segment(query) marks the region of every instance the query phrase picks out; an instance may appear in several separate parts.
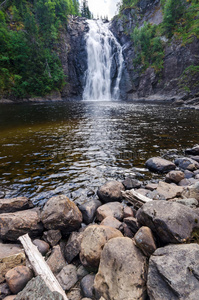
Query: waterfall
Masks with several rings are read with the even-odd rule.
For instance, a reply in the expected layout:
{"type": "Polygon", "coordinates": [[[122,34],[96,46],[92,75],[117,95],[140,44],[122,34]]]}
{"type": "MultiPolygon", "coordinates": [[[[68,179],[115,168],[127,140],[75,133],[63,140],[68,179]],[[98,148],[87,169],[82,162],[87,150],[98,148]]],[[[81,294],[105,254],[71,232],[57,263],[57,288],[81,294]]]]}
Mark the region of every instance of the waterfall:
{"type": "Polygon", "coordinates": [[[113,99],[115,100],[119,99],[120,95],[120,90],[119,86],[121,81],[123,62],[122,47],[117,41],[113,34],[108,27],[109,23],[105,23],[101,20],[88,20],[89,27],[89,31],[87,35],[87,42],[88,68],[85,75],[86,77],[86,82],[83,94],[83,100],[109,100],[113,99]]]}

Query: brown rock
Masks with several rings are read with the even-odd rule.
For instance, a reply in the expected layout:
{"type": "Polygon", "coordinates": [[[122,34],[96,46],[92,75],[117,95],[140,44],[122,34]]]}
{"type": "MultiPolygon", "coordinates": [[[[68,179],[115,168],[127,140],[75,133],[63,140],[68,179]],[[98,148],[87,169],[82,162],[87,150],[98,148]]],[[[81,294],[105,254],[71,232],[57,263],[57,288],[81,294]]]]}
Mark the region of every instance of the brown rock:
{"type": "Polygon", "coordinates": [[[119,220],[119,221],[123,219],[124,212],[124,208],[122,204],[118,202],[111,202],[106,204],[105,204],[101,206],[97,209],[96,218],[97,220],[101,222],[104,219],[109,216],[113,217],[119,220]]]}
{"type": "Polygon", "coordinates": [[[5,297],[4,300],[14,300],[16,297],[16,295],[12,295],[5,297]]]}
{"type": "Polygon", "coordinates": [[[125,207],[124,208],[124,217],[123,215],[124,218],[131,217],[135,217],[136,211],[131,208],[132,207],[127,206],[125,207]]]}
{"type": "Polygon", "coordinates": [[[108,226],[119,230],[121,231],[123,228],[122,223],[120,221],[113,217],[109,216],[110,217],[106,217],[105,220],[104,218],[100,225],[108,226]]]}
{"type": "Polygon", "coordinates": [[[48,252],[50,248],[49,244],[44,241],[37,239],[36,238],[33,242],[34,245],[37,246],[38,249],[41,254],[44,255],[48,252]]]}
{"type": "Polygon", "coordinates": [[[4,282],[5,278],[5,274],[11,269],[19,265],[25,265],[26,261],[26,258],[23,250],[20,245],[10,244],[4,244],[0,243],[0,283],[4,282]]]}
{"type": "Polygon", "coordinates": [[[130,229],[133,234],[133,235],[137,232],[139,228],[138,226],[137,219],[133,217],[127,217],[129,218],[125,218],[123,221],[130,229]]]}
{"type": "Polygon", "coordinates": [[[170,171],[166,176],[165,181],[168,183],[175,182],[173,183],[178,183],[185,178],[185,176],[183,172],[181,171],[170,171]]]}
{"type": "Polygon", "coordinates": [[[32,238],[41,234],[43,230],[43,227],[40,221],[40,218],[38,213],[36,209],[31,209],[29,210],[20,211],[13,213],[8,213],[0,214],[0,238],[3,240],[16,241],[20,236],[25,234],[28,233],[32,238]]]}
{"type": "Polygon", "coordinates": [[[123,236],[121,232],[113,228],[106,226],[92,225],[88,227],[84,230],[81,246],[80,258],[81,262],[85,267],[89,267],[95,269],[98,267],[102,250],[107,241],[115,237],[121,237],[123,236]]]}
{"type": "Polygon", "coordinates": [[[58,244],[62,237],[61,232],[58,230],[49,230],[45,232],[44,231],[43,236],[44,240],[52,246],[52,247],[58,244]]]}
{"type": "Polygon", "coordinates": [[[64,253],[66,261],[69,263],[79,254],[80,250],[81,243],[83,235],[83,233],[81,232],[72,232],[70,236],[65,247],[64,253]]]}
{"type": "Polygon", "coordinates": [[[135,235],[134,238],[136,244],[138,248],[140,248],[144,254],[145,255],[149,257],[150,257],[157,248],[155,242],[151,229],[147,227],[143,226],[144,227],[141,227],[135,235]]]}
{"type": "Polygon", "coordinates": [[[156,183],[148,183],[145,188],[146,189],[152,191],[154,191],[156,188],[157,190],[158,184],[156,183]]]}
{"type": "Polygon", "coordinates": [[[120,182],[114,181],[110,181],[100,187],[97,192],[97,194],[101,201],[105,203],[109,202],[120,201],[122,200],[122,195],[121,191],[124,191],[125,189],[122,183],[120,182]]]}
{"type": "Polygon", "coordinates": [[[154,232],[158,235],[159,239],[164,243],[182,243],[186,241],[190,238],[192,232],[194,228],[199,228],[199,220],[198,216],[193,209],[178,203],[166,201],[152,201],[145,204],[138,210],[137,215],[137,219],[140,224],[148,227],[154,232]]]}
{"type": "Polygon", "coordinates": [[[170,161],[164,159],[160,157],[154,157],[147,160],[146,165],[147,168],[152,171],[160,173],[166,173],[172,170],[175,170],[176,167],[175,164],[170,161]]]}
{"type": "Polygon", "coordinates": [[[49,199],[47,203],[46,203],[42,212],[41,215],[42,222],[44,223],[45,228],[50,229],[56,229],[61,230],[66,234],[67,234],[79,228],[81,224],[82,220],[82,215],[80,211],[77,207],[74,202],[70,201],[65,195],[61,195],[59,196],[53,197],[49,199]]]}
{"type": "Polygon", "coordinates": [[[32,279],[33,275],[32,271],[27,267],[25,266],[18,266],[8,271],[5,276],[7,284],[8,284],[9,288],[13,294],[16,294],[23,290],[23,289],[30,280],[32,279]]]}
{"type": "Polygon", "coordinates": [[[168,199],[176,198],[174,197],[179,197],[181,196],[183,191],[183,187],[178,186],[169,184],[164,182],[160,181],[157,188],[157,192],[165,197],[166,201],[168,199]]]}
{"type": "Polygon", "coordinates": [[[28,198],[24,197],[16,197],[18,198],[4,199],[0,199],[0,214],[2,213],[17,212],[15,211],[25,210],[33,207],[33,205],[31,201],[28,198]]]}
{"type": "Polygon", "coordinates": [[[114,238],[109,241],[105,246],[102,252],[101,257],[99,269],[97,274],[95,278],[94,284],[95,294],[97,298],[104,297],[104,299],[131,300],[135,299],[138,300],[145,299],[146,295],[146,259],[138,248],[136,247],[131,239],[122,237],[124,238],[114,238]]]}
{"type": "Polygon", "coordinates": [[[62,254],[61,249],[59,245],[53,247],[52,253],[48,259],[47,258],[47,263],[49,266],[51,270],[54,274],[58,274],[61,270],[66,264],[65,260],[62,254]]]}

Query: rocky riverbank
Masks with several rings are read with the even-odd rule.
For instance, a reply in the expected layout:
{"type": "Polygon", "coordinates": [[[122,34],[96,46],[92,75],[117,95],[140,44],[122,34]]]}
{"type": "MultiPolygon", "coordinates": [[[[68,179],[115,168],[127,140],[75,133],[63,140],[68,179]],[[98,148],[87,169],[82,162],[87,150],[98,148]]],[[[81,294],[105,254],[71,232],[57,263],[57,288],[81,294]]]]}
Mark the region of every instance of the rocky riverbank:
{"type": "Polygon", "coordinates": [[[64,195],[57,196],[49,199],[43,208],[33,207],[32,203],[25,197],[10,199],[0,199],[0,299],[62,299],[62,295],[50,291],[41,278],[35,275],[17,239],[22,235],[28,233],[65,291],[69,300],[109,299],[122,300],[152,299],[156,300],[163,299],[197,299],[199,290],[199,207],[199,145],[185,151],[185,157],[177,157],[173,162],[159,157],[150,158],[146,163],[146,167],[152,172],[161,173],[164,178],[160,181],[152,180],[146,184],[141,182],[134,178],[126,178],[123,182],[111,181],[99,187],[95,199],[89,200],[85,198],[85,203],[78,206],[64,195]],[[134,205],[126,200],[126,195],[131,195],[132,189],[145,198],[147,202],[143,205],[135,201],[134,205]]]}

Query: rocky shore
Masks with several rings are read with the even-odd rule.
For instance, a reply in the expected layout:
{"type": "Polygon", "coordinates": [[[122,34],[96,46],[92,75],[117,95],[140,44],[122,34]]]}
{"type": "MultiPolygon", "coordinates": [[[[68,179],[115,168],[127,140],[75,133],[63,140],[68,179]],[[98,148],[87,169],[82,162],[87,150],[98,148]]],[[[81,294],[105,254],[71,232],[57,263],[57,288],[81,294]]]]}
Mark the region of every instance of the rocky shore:
{"type": "Polygon", "coordinates": [[[146,167],[152,172],[162,173],[165,178],[160,181],[152,180],[146,184],[141,182],[134,178],[126,178],[123,182],[115,181],[110,181],[99,187],[96,197],[91,200],[85,198],[85,203],[78,206],[64,195],[59,195],[48,200],[43,208],[34,207],[29,199],[23,197],[12,199],[0,199],[0,299],[13,299],[17,300],[34,299],[64,299],[59,293],[50,291],[41,277],[35,275],[22,247],[17,239],[21,236],[28,233],[66,293],[69,300],[87,300],[91,299],[110,300],[129,300],[150,299],[154,300],[183,299],[189,300],[198,299],[199,288],[199,145],[185,151],[185,157],[178,157],[173,161],[158,157],[153,157],[146,162],[146,167]],[[135,201],[134,205],[128,201],[126,195],[131,195],[134,190],[148,201],[144,204],[135,201]]]}

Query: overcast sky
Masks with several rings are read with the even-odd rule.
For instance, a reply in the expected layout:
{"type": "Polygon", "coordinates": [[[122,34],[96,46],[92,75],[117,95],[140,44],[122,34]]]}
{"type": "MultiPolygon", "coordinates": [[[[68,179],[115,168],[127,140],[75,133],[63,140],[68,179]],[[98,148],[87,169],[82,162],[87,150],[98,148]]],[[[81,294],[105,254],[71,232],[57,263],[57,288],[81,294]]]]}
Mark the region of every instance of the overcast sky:
{"type": "Polygon", "coordinates": [[[101,16],[103,17],[108,15],[109,19],[109,20],[116,14],[117,10],[117,3],[121,1],[119,0],[88,0],[88,5],[90,10],[94,15],[94,17],[101,16]]]}

